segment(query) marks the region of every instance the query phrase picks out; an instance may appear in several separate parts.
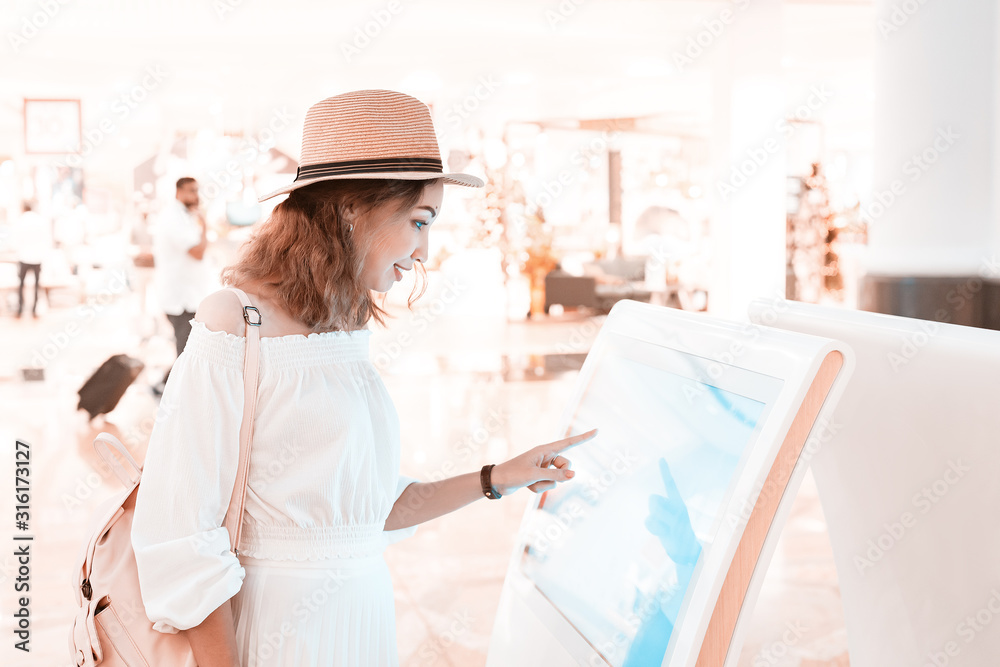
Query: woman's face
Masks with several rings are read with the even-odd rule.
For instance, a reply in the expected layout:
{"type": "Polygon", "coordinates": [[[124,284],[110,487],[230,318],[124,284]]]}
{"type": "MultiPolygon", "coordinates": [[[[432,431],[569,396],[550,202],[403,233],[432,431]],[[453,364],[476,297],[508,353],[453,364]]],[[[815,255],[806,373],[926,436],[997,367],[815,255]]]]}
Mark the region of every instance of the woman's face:
{"type": "Polygon", "coordinates": [[[403,271],[411,270],[415,261],[423,262],[427,260],[429,228],[431,223],[438,215],[443,200],[444,182],[439,180],[424,188],[420,199],[413,208],[394,214],[386,212],[387,207],[373,211],[375,228],[379,230],[364,258],[362,278],[367,288],[379,292],[387,292],[402,275],[403,271]],[[377,218],[387,215],[393,216],[386,221],[377,218]]]}

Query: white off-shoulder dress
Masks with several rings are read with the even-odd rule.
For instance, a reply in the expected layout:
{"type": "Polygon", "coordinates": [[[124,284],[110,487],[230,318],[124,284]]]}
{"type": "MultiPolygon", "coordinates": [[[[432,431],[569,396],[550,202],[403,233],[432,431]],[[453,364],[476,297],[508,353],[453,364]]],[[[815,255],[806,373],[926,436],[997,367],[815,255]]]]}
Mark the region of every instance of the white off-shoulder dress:
{"type": "Polygon", "coordinates": [[[191,334],[166,383],[150,438],[133,520],[132,535],[144,608],[157,631],[171,633],[196,626],[231,597],[241,664],[247,667],[321,665],[378,667],[398,664],[392,584],[382,553],[387,544],[412,534],[416,528],[384,532],[383,526],[395,501],[412,478],[399,476],[399,425],[396,410],[369,356],[370,330],[262,338],[257,408],[239,557],[232,554],[224,517],[235,481],[244,398],[243,379],[244,337],[209,329],[193,319],[191,334]]]}

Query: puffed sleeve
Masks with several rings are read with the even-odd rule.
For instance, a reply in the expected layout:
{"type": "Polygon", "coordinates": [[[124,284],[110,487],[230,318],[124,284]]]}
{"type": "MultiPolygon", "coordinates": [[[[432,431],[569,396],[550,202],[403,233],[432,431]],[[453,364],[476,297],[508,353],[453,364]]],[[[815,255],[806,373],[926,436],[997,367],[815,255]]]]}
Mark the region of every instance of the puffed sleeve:
{"type": "Polygon", "coordinates": [[[194,320],[188,344],[174,364],[165,385],[150,438],[135,508],[131,536],[139,577],[140,591],[146,613],[156,631],[170,634],[196,626],[240,589],[246,572],[231,549],[229,532],[223,524],[235,482],[244,398],[242,364],[244,339],[211,330],[194,320]]]}
{"type": "MultiPolygon", "coordinates": [[[[406,538],[414,535],[417,529],[417,524],[409,527],[393,530],[388,530],[382,531],[388,545],[392,544],[406,538]]],[[[418,479],[411,477],[400,475],[396,487],[394,502],[398,500],[407,486],[412,483],[420,481],[418,479]]]]}

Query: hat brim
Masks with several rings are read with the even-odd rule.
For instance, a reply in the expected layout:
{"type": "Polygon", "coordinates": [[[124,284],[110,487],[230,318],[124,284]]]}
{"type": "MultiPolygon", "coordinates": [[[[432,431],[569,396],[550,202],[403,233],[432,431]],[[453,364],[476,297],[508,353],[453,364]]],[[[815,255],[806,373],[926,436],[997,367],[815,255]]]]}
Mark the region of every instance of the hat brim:
{"type": "Polygon", "coordinates": [[[321,181],[334,180],[363,179],[408,180],[430,180],[443,179],[445,183],[470,187],[483,187],[485,184],[483,180],[475,176],[462,173],[452,173],[430,174],[426,172],[387,172],[383,173],[334,175],[296,181],[259,198],[258,203],[269,199],[321,181]]]}

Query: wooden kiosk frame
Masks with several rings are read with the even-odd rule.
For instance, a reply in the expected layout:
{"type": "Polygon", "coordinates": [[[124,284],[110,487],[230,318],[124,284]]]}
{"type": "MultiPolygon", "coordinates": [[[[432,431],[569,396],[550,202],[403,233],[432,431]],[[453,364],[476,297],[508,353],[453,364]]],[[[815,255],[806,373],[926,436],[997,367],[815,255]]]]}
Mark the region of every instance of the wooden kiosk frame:
{"type": "Polygon", "coordinates": [[[737,623],[743,610],[752,581],[756,574],[760,581],[770,559],[770,553],[762,560],[761,555],[769,536],[776,541],[785,520],[776,521],[779,506],[788,491],[795,492],[801,479],[790,483],[807,439],[844,365],[844,354],[835,349],[826,355],[781,446],[752,511],[724,581],[723,587],[715,606],[698,656],[697,667],[717,667],[725,664],[727,655],[733,646],[737,623]]]}

